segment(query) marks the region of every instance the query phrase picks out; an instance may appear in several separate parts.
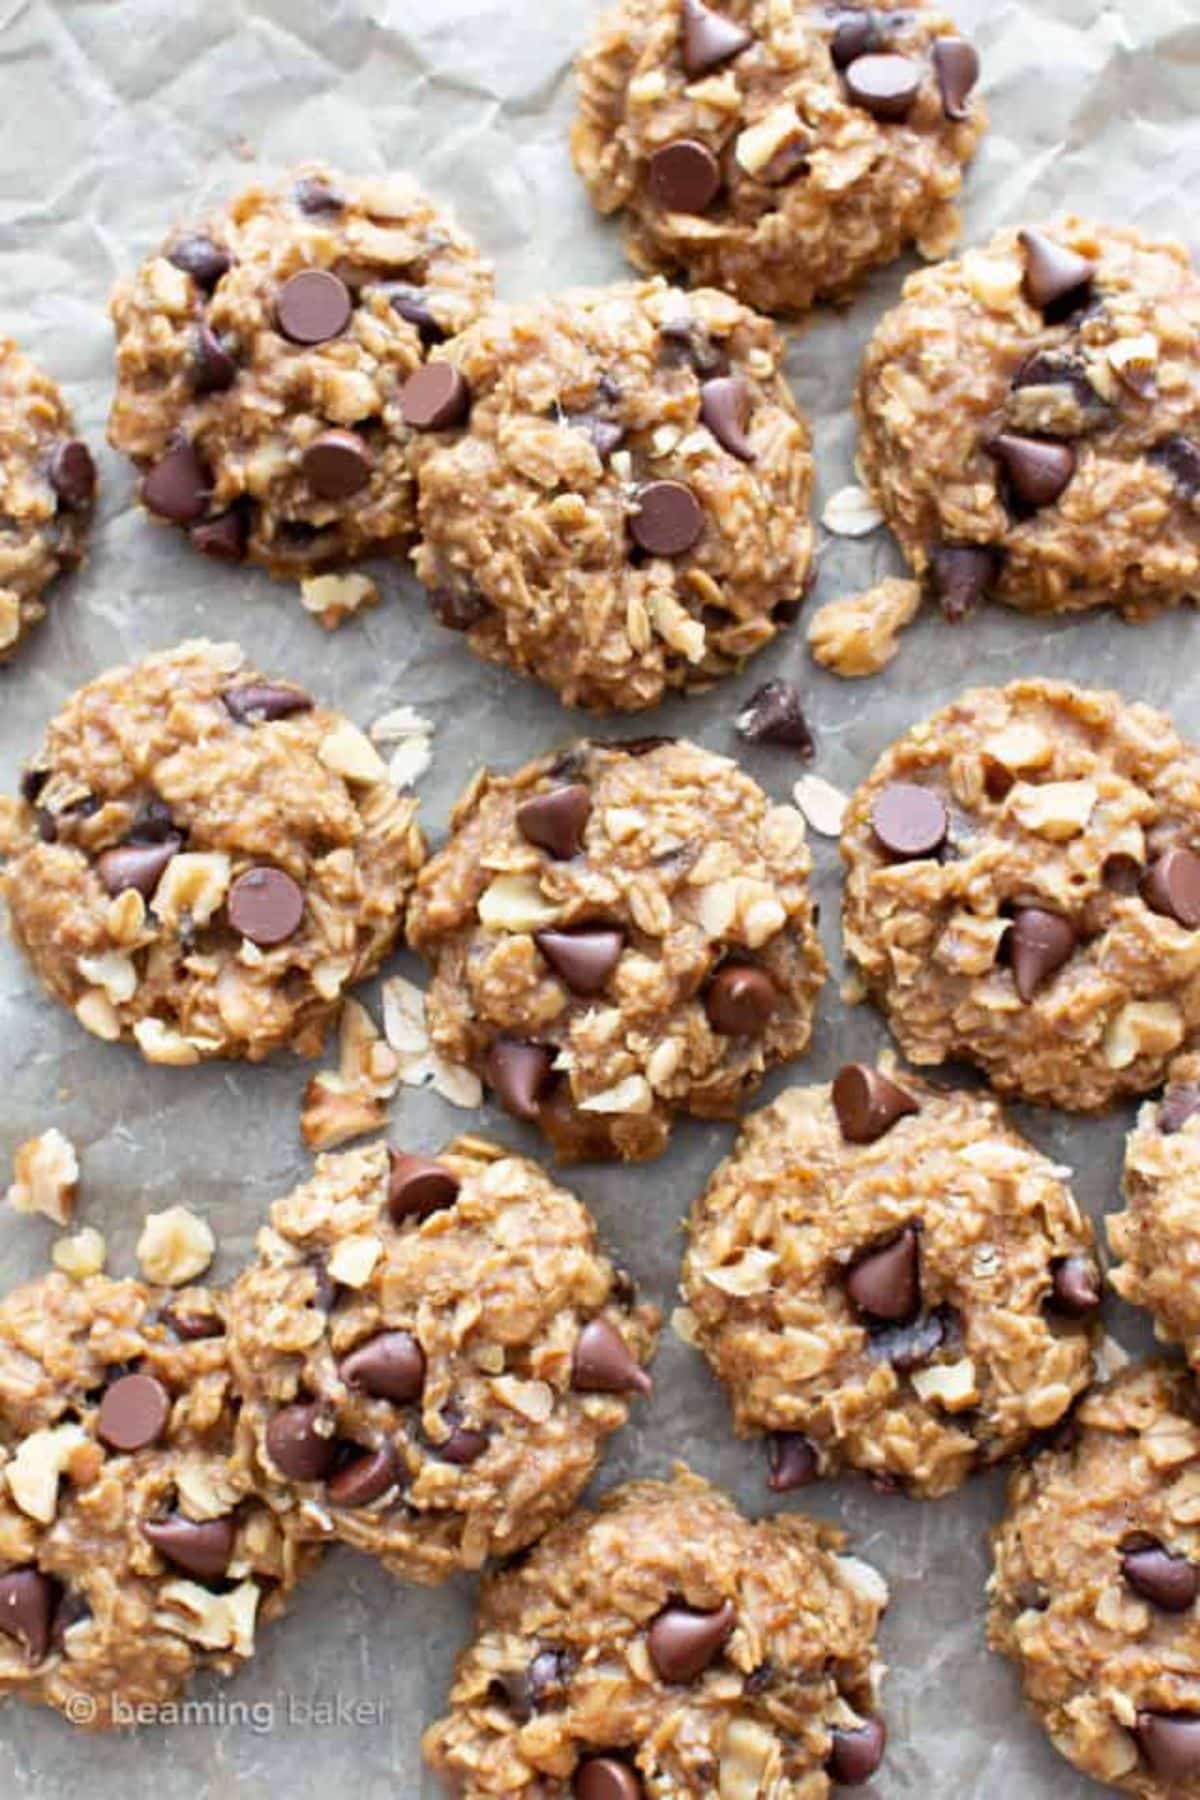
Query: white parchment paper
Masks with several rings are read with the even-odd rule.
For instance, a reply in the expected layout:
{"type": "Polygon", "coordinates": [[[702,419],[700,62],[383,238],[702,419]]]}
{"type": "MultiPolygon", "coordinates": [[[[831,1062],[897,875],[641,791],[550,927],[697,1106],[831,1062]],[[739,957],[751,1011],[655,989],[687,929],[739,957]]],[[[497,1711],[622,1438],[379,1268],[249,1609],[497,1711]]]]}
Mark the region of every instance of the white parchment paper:
{"type": "MultiPolygon", "coordinates": [[[[181,214],[311,155],[353,171],[411,167],[456,210],[495,260],[503,295],[621,276],[618,232],[593,216],[567,161],[572,56],[594,17],[592,0],[0,0],[0,324],[60,380],[98,452],[112,379],[107,290],[181,214]]],[[[442,1708],[455,1652],[470,1629],[472,1584],[409,1590],[346,1551],[332,1556],[236,1683],[197,1685],[208,1719],[96,1742],[41,1710],[0,1708],[0,1794],[138,1800],[354,1794],[356,1800],[433,1795],[418,1754],[420,1727],[442,1708]]],[[[208,565],[132,509],[130,472],[104,450],[102,508],[89,567],[57,592],[51,617],[0,680],[0,779],[6,788],[67,692],[106,666],[196,633],[239,638],[258,665],[306,682],[364,724],[403,701],[437,721],[435,762],[422,784],[424,822],[435,839],[481,756],[511,767],[582,729],[548,694],[481,664],[431,620],[406,569],[378,569],[385,603],[329,639],[280,583],[208,565]]],[[[993,129],[967,184],[968,236],[1067,207],[1192,237],[1200,169],[1200,0],[958,0],[958,16],[980,48],[993,129]]],[[[14,951],[0,944],[0,1158],[53,1122],[80,1146],[84,1176],[80,1218],[106,1233],[112,1270],[130,1273],[142,1215],[181,1199],[209,1217],[219,1237],[218,1278],[237,1269],[269,1202],[306,1173],[297,1122],[305,1065],[157,1069],[89,1037],[38,992],[14,951]]],[[[842,1524],[890,1580],[894,1602],[883,1631],[891,1746],[874,1794],[980,1800],[1097,1793],[1058,1759],[1023,1712],[1012,1673],[983,1647],[984,1531],[1001,1504],[1001,1476],[934,1505],[877,1496],[860,1483],[827,1484],[802,1500],[842,1524]]],[[[1189,612],[1135,630],[1105,616],[1048,624],[995,610],[958,630],[923,617],[882,679],[847,685],[814,669],[796,632],[721,691],[648,714],[637,730],[679,732],[729,752],[738,705],[766,677],[787,672],[804,686],[819,743],[816,771],[848,789],[896,734],[968,685],[1039,673],[1105,684],[1171,709],[1186,731],[1200,733],[1197,625],[1189,612]]],[[[768,1507],[761,1452],[732,1438],[723,1401],[694,1354],[666,1333],[653,1401],[614,1444],[598,1487],[634,1473],[663,1474],[681,1456],[757,1511],[768,1507]]],[[[680,1255],[679,1221],[733,1132],[685,1122],[661,1162],[631,1171],[585,1168],[572,1179],[646,1290],[670,1313],[680,1255]]],[[[853,477],[849,396],[860,347],[902,280],[897,267],[879,274],[850,313],[822,315],[793,339],[790,373],[817,426],[819,504],[853,477]]],[[[1080,1198],[1096,1217],[1116,1207],[1124,1115],[1093,1123],[1025,1113],[1030,1136],[1076,1170],[1080,1198]]],[[[401,1091],[392,1114],[396,1141],[425,1150],[469,1124],[536,1151],[536,1141],[492,1107],[475,1119],[426,1092],[401,1091]]],[[[825,988],[814,1049],[793,1078],[826,1079],[848,1057],[873,1055],[886,1039],[876,1016],[842,1006],[835,979],[825,988]]],[[[897,564],[883,532],[863,541],[829,540],[813,604],[862,587],[897,564]]],[[[53,1231],[44,1219],[0,1217],[0,1279],[9,1284],[42,1271],[53,1231]]],[[[815,843],[826,947],[838,962],[836,846],[815,843]]],[[[786,751],[743,750],[743,763],[779,799],[799,771],[786,751]]],[[[1140,1321],[1113,1303],[1111,1329],[1132,1349],[1149,1341],[1140,1321]]]]}

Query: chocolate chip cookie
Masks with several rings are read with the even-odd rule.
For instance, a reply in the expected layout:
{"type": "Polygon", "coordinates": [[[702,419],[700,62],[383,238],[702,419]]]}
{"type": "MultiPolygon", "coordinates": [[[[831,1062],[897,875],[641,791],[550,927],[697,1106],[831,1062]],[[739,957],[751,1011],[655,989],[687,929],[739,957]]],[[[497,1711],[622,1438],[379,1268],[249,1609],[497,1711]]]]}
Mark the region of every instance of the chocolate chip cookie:
{"type": "Polygon", "coordinates": [[[280,1614],[291,1588],[319,1553],[296,1543],[287,1521],[271,1514],[231,1459],[238,1406],[229,1377],[221,1302],[201,1289],[159,1294],[138,1282],[95,1275],[77,1283],[56,1272],[0,1300],[0,1692],[54,1706],[78,1726],[101,1728],[129,1723],[128,1708],[162,1706],[174,1699],[197,1670],[231,1672],[254,1652],[257,1627],[280,1614]]]}
{"type": "Polygon", "coordinates": [[[727,1388],[739,1434],[770,1433],[771,1487],[784,1491],[841,1468],[854,1468],[928,1498],[948,1493],[976,1469],[996,1463],[1060,1419],[1091,1378],[1091,1324],[1101,1301],[1090,1227],[1071,1194],[1066,1170],[1048,1161],[1012,1128],[996,1101],[981,1093],[935,1090],[906,1072],[852,1063],[828,1086],[791,1089],[747,1121],[737,1145],[693,1206],[683,1271],[684,1329],[727,1388]]]}
{"type": "Polygon", "coordinates": [[[670,689],[696,689],[735,669],[794,615],[808,584],[812,556],[810,435],[783,377],[783,344],[770,323],[711,289],[684,294],[657,281],[559,295],[487,313],[405,390],[405,415],[414,427],[422,538],[414,560],[436,615],[483,656],[542,679],[568,703],[600,711],[631,711],[653,705],[670,689]]]}
{"type": "Polygon", "coordinates": [[[1063,1444],[1045,1452],[1012,1479],[1006,1517],[993,1535],[995,1567],[990,1583],[990,1643],[1016,1662],[1029,1701],[1057,1750],[1088,1775],[1147,1800],[1185,1800],[1200,1779],[1200,1626],[1195,1602],[1200,1591],[1200,1420],[1194,1386],[1181,1369],[1153,1363],[1129,1369],[1082,1401],[1063,1444]]]}
{"type": "Polygon", "coordinates": [[[814,0],[624,0],[602,22],[578,66],[580,110],[573,134],[574,161],[601,212],[627,214],[627,253],[642,270],[686,271],[693,280],[724,287],[765,312],[793,313],[850,293],[870,268],[893,259],[911,243],[927,256],[945,255],[959,234],[954,201],[986,120],[976,93],[979,57],[943,10],[923,0],[894,9],[824,4],[814,0]]]}
{"type": "Polygon", "coordinates": [[[968,692],[889,748],[848,804],[842,834],[845,946],[867,993],[881,1006],[908,1059],[923,1065],[955,1057],[978,1063],[1001,1091],[1083,1112],[1099,1111],[1122,1096],[1144,1093],[1162,1081],[1172,1056],[1200,1025],[1200,756],[1162,713],[1112,694],[1039,679],[968,692]]]}
{"type": "Polygon", "coordinates": [[[374,1553],[405,1578],[431,1583],[529,1544],[571,1507],[596,1468],[605,1440],[625,1423],[633,1397],[651,1392],[646,1362],[657,1338],[658,1313],[635,1302],[631,1283],[599,1251],[590,1214],[532,1163],[480,1139],[464,1137],[433,1160],[380,1145],[319,1159],[314,1178],[272,1207],[270,1228],[259,1235],[260,1260],[236,1281],[229,1298],[231,1353],[243,1396],[242,1441],[248,1468],[298,1530],[374,1553]]]}
{"type": "Polygon", "coordinates": [[[1110,1270],[1111,1282],[1124,1299],[1150,1310],[1160,1337],[1181,1343],[1192,1365],[1200,1366],[1200,1056],[1185,1053],[1171,1064],[1169,1082],[1160,1100],[1145,1103],[1127,1140],[1124,1169],[1125,1212],[1109,1215],[1106,1222],[1111,1248],[1119,1263],[1110,1270]]]}
{"type": "Polygon", "coordinates": [[[875,1631],[889,1594],[877,1571],[843,1551],[838,1530],[794,1514],[752,1523],[719,1491],[681,1470],[672,1482],[639,1481],[610,1492],[596,1513],[581,1511],[558,1526],[517,1566],[485,1581],[473,1643],[459,1659],[448,1714],[425,1733],[424,1752],[431,1767],[462,1800],[541,1793],[595,1800],[637,1800],[650,1794],[822,1800],[834,1785],[866,1782],[882,1761],[886,1729],[877,1711],[875,1631]]]}
{"type": "Polygon", "coordinates": [[[221,562],[253,561],[286,578],[408,543],[415,525],[415,506],[402,395],[432,348],[463,328],[492,294],[491,270],[469,239],[405,177],[347,178],[313,164],[274,188],[252,186],[206,222],[178,228],[132,278],[117,285],[110,304],[117,340],[117,389],[109,421],[109,440],[142,470],[140,497],[149,514],[183,528],[197,549],[221,562]]]}
{"type": "Polygon", "coordinates": [[[733,1116],[770,1067],[801,1055],[810,1038],[814,1003],[826,971],[807,886],[811,863],[800,813],[770,800],[732,761],[682,741],[652,739],[619,743],[584,742],[505,777],[482,771],[453,811],[451,839],[420,877],[408,917],[409,940],[433,965],[426,1016],[434,1045],[446,1058],[473,1067],[513,1115],[537,1124],[565,1161],[616,1156],[636,1162],[661,1154],[676,1110],[710,1118],[733,1116]]]}
{"type": "Polygon", "coordinates": [[[1067,219],[1035,228],[1003,231],[983,247],[909,278],[900,304],[882,320],[866,352],[857,394],[861,472],[908,560],[952,619],[962,619],[985,595],[1036,613],[1112,605],[1134,619],[1200,594],[1200,280],[1182,244],[1148,239],[1134,230],[1067,219]]]}
{"type": "Polygon", "coordinates": [[[0,662],[13,653],[24,636],[45,614],[44,592],[58,575],[77,566],[83,559],[96,486],[94,462],[86,444],[76,436],[72,417],[56,385],[8,339],[0,338],[0,662]]]}
{"type": "Polygon", "coordinates": [[[237,646],[200,640],[108,672],[79,690],[56,717],[22,777],[20,799],[0,802],[0,853],[8,859],[3,880],[14,936],[46,986],[96,1037],[135,1042],[148,1061],[182,1065],[217,1055],[258,1060],[285,1043],[304,1055],[317,1052],[346,987],[371,973],[400,937],[405,901],[423,854],[414,800],[392,787],[385,765],[363,733],[297,686],[260,675],[237,646]]]}

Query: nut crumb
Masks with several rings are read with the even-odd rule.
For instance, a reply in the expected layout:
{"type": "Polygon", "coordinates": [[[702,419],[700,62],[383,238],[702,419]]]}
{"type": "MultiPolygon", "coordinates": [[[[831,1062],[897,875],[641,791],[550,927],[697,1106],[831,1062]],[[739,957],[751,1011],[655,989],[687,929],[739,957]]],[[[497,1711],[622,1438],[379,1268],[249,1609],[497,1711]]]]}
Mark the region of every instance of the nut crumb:
{"type": "Polygon", "coordinates": [[[921,585],[911,580],[889,577],[859,594],[836,599],[819,608],[808,625],[807,638],[814,660],[845,679],[873,676],[892,661],[899,647],[899,632],[914,619],[921,603],[921,585]]]}
{"type": "Polygon", "coordinates": [[[41,1214],[61,1226],[67,1225],[73,1215],[80,1172],[76,1150],[70,1140],[58,1129],[52,1127],[38,1136],[21,1144],[14,1155],[14,1179],[7,1192],[8,1203],[18,1212],[41,1214]]]}
{"type": "Polygon", "coordinates": [[[178,1287],[186,1285],[200,1276],[209,1266],[215,1253],[216,1243],[213,1232],[205,1220],[182,1206],[177,1205],[160,1212],[147,1215],[138,1241],[136,1253],[143,1276],[155,1285],[178,1287]]]}

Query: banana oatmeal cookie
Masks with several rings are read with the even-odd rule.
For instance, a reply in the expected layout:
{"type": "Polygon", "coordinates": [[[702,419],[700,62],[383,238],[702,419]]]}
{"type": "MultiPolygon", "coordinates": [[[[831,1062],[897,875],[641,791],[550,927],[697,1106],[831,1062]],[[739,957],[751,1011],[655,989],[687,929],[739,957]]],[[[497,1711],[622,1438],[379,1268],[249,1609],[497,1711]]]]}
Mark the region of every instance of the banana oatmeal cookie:
{"type": "Polygon", "coordinates": [[[96,486],[94,462],[86,444],[74,435],[74,422],[57,386],[8,339],[0,338],[0,662],[13,653],[24,636],[45,614],[44,591],[59,574],[77,566],[83,559],[96,486]]]}
{"type": "Polygon", "coordinates": [[[473,1644],[459,1658],[448,1714],[425,1733],[427,1762],[461,1800],[568,1800],[639,1800],[643,1796],[772,1796],[772,1800],[822,1800],[834,1785],[867,1781],[882,1761],[886,1728],[876,1710],[879,1675],[874,1636],[889,1593],[880,1574],[842,1549],[844,1538],[836,1528],[796,1515],[751,1522],[722,1493],[681,1469],[671,1482],[636,1481],[608,1494],[597,1512],[580,1511],[556,1527],[522,1563],[485,1581],[473,1644]]]}
{"type": "Polygon", "coordinates": [[[162,1294],[138,1282],[95,1275],[77,1282],[55,1272],[0,1300],[0,1692],[54,1706],[76,1725],[104,1728],[129,1723],[131,1707],[162,1708],[179,1695],[194,1672],[212,1668],[230,1674],[254,1652],[257,1625],[278,1616],[295,1581],[313,1565],[318,1551],[298,1545],[287,1522],[269,1510],[231,1459],[239,1403],[231,1388],[221,1299],[199,1288],[162,1294]]]}
{"type": "Polygon", "coordinates": [[[504,778],[482,771],[454,808],[450,841],[426,866],[409,909],[409,940],[434,966],[425,1006],[431,1039],[443,1056],[476,1069],[512,1114],[537,1124],[565,1161],[616,1156],[638,1162],[662,1153],[675,1110],[710,1118],[734,1116],[768,1068],[801,1055],[810,1040],[814,1000],[827,972],[807,887],[811,865],[803,819],[791,806],[775,805],[732,761],[683,741],[661,738],[609,743],[586,740],[504,778]]]}
{"type": "Polygon", "coordinates": [[[810,576],[813,534],[808,511],[813,470],[809,430],[785,383],[783,343],[770,323],[714,290],[684,293],[655,281],[564,294],[485,313],[422,377],[446,389],[421,412],[412,449],[420,496],[421,541],[414,559],[436,615],[482,655],[544,680],[568,703],[600,711],[631,711],[653,705],[670,689],[706,687],[767,643],[800,606],[810,576]]]}
{"type": "Polygon", "coordinates": [[[1183,244],[1069,218],[1039,229],[1003,231],[982,248],[909,277],[901,302],[880,324],[866,352],[858,389],[859,467],[908,560],[952,619],[961,619],[985,595],[1020,609],[1045,613],[1112,604],[1134,619],[1200,595],[1200,280],[1183,244]]]}
{"type": "Polygon", "coordinates": [[[1000,1091],[1088,1113],[1161,1083],[1173,1054],[1200,1028],[1200,751],[1180,738],[1166,715],[1113,694],[1037,679],[968,692],[888,748],[847,806],[842,833],[845,947],[866,991],[882,1008],[908,1059],[922,1065],[959,1057],[980,1065],[1000,1091]]]}
{"type": "Polygon", "coordinates": [[[858,1469],[926,1498],[946,1494],[975,1470],[998,1462],[1060,1419],[1091,1377],[1091,1329],[1101,1298],[1091,1227],[1076,1206],[1064,1169],[1050,1162],[1013,1129],[996,1101],[982,1093],[935,1090],[906,1073],[851,1063],[830,1086],[794,1088],[746,1121],[740,1140],[693,1207],[682,1281],[687,1332],[728,1390],[738,1434],[771,1433],[772,1488],[786,1490],[843,1467],[858,1469]]]}
{"type": "Polygon", "coordinates": [[[276,1204],[259,1239],[260,1259],[237,1280],[229,1296],[231,1355],[243,1397],[242,1449],[253,1478],[301,1533],[351,1543],[411,1580],[433,1583],[529,1544],[572,1506],[594,1471],[606,1439],[625,1423],[633,1396],[652,1389],[644,1367],[657,1339],[658,1312],[635,1303],[631,1282],[601,1254],[589,1212],[531,1162],[478,1138],[462,1138],[435,1159],[389,1151],[384,1144],[318,1159],[315,1177],[276,1204]]]}
{"type": "Polygon", "coordinates": [[[693,280],[721,285],[766,312],[800,312],[818,300],[846,297],[872,267],[892,260],[913,242],[924,256],[944,256],[959,234],[954,201],[986,120],[975,94],[979,57],[942,9],[924,0],[889,9],[788,0],[624,0],[603,19],[578,67],[580,111],[573,133],[573,159],[600,211],[627,213],[626,251],[639,269],[685,270],[693,280]]]}
{"type": "Polygon", "coordinates": [[[1012,1477],[1006,1516],[993,1534],[994,1572],[990,1581],[990,1644],[1016,1662],[1029,1701],[1056,1749],[1086,1774],[1147,1800],[1187,1800],[1198,1792],[1200,1768],[1200,1427],[1195,1388],[1184,1370],[1158,1362],[1130,1368],[1082,1401],[1063,1440],[1012,1477]]]}
{"type": "MultiPolygon", "coordinates": [[[[1181,1343],[1190,1362],[1200,1368],[1200,1055],[1181,1055],[1171,1066],[1169,1083],[1160,1101],[1145,1103],[1126,1142],[1124,1177],[1125,1211],[1106,1218],[1111,1249],[1120,1262],[1109,1271],[1112,1285],[1123,1298],[1150,1311],[1160,1338],[1181,1343]]],[[[1200,879],[1195,891],[1200,905],[1200,879]]]]}
{"type": "Polygon", "coordinates": [[[175,231],[132,280],[119,283],[109,304],[117,335],[117,389],[109,421],[109,441],[142,469],[141,500],[150,514],[184,528],[195,548],[222,562],[258,562],[284,578],[408,543],[416,524],[402,393],[431,348],[462,329],[492,296],[491,269],[468,238],[405,177],[347,178],[313,164],[276,188],[250,187],[220,215],[175,231]]]}
{"type": "Polygon", "coordinates": [[[104,674],[76,692],[53,722],[21,780],[21,799],[0,801],[0,852],[8,859],[2,882],[15,938],[50,992],[100,1039],[134,1041],[148,1061],[183,1065],[216,1055],[259,1060],[285,1043],[301,1054],[316,1054],[346,987],[372,973],[400,936],[405,902],[423,855],[414,800],[391,786],[386,767],[363,733],[298,687],[259,675],[237,646],[199,640],[104,674]]]}

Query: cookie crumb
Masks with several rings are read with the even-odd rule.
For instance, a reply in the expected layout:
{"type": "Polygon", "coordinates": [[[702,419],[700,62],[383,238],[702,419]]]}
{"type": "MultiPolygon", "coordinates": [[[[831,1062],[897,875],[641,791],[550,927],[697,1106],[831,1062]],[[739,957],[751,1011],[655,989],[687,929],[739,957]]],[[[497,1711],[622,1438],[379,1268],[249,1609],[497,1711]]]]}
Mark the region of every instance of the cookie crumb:
{"type": "Polygon", "coordinates": [[[137,1258],[144,1278],[157,1285],[177,1287],[186,1285],[200,1276],[209,1266],[215,1253],[216,1243],[212,1230],[204,1219],[181,1206],[175,1206],[160,1212],[147,1215],[137,1246],[137,1258]]]}
{"type": "Polygon", "coordinates": [[[861,593],[835,599],[820,607],[808,625],[807,638],[813,660],[844,679],[872,676],[890,663],[899,649],[899,632],[914,619],[921,603],[921,587],[916,581],[889,577],[861,593]]]}
{"type": "Polygon", "coordinates": [[[21,1144],[14,1155],[14,1179],[7,1191],[7,1201],[19,1213],[39,1213],[61,1226],[67,1225],[73,1216],[80,1170],[76,1151],[70,1140],[56,1128],[52,1128],[21,1144]]]}
{"type": "Polygon", "coordinates": [[[76,1280],[84,1280],[103,1271],[107,1256],[107,1244],[102,1234],[93,1227],[83,1227],[78,1233],[57,1239],[51,1250],[51,1262],[56,1269],[76,1280]]]}

